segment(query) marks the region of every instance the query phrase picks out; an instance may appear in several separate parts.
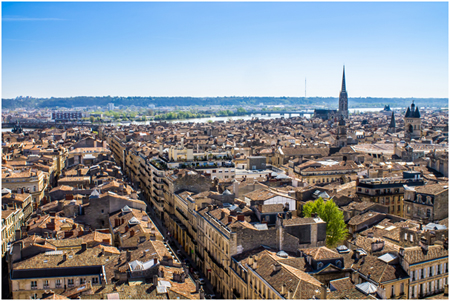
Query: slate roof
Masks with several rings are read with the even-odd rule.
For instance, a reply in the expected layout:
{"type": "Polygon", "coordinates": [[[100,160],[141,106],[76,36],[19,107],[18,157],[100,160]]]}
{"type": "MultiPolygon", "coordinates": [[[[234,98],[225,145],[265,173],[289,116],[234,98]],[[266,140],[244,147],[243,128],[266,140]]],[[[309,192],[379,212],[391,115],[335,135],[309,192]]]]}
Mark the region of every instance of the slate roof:
{"type": "Polygon", "coordinates": [[[293,299],[307,299],[312,298],[321,287],[321,283],[316,279],[310,275],[302,271],[284,263],[281,263],[281,269],[275,273],[272,266],[278,262],[272,257],[274,256],[264,253],[258,258],[257,264],[258,262],[255,272],[273,287],[277,292],[281,294],[283,284],[286,284],[286,291],[293,291],[293,299]]]}
{"type": "Polygon", "coordinates": [[[413,264],[422,262],[443,257],[448,257],[448,251],[441,245],[435,245],[431,246],[428,246],[428,250],[426,254],[420,246],[405,248],[403,257],[405,261],[407,261],[410,265],[413,264]]]}
{"type": "Polygon", "coordinates": [[[326,247],[322,246],[322,247],[315,248],[301,249],[302,252],[306,255],[310,256],[315,260],[322,260],[333,259],[342,258],[342,255],[326,247]]]}

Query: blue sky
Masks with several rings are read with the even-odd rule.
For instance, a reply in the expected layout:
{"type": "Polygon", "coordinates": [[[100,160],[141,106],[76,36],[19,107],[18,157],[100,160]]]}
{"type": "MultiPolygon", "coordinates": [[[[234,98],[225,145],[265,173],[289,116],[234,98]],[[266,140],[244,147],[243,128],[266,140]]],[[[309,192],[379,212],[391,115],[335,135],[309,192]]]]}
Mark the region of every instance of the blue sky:
{"type": "Polygon", "coordinates": [[[329,96],[338,97],[341,85],[342,65],[346,66],[347,91],[350,97],[448,97],[448,6],[446,2],[425,3],[405,2],[291,3],[215,3],[99,2],[58,3],[2,2],[2,98],[9,98],[18,96],[55,97],[88,95],[135,96],[305,96],[305,79],[307,79],[307,96],[329,96]]]}

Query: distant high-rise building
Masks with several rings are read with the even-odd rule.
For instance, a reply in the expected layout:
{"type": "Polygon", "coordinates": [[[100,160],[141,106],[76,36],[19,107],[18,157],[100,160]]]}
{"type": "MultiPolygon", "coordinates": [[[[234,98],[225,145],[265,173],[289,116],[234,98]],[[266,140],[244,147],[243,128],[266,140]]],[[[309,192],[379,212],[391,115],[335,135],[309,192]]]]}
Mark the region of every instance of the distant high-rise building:
{"type": "Polygon", "coordinates": [[[343,116],[344,118],[348,118],[348,97],[346,89],[345,78],[345,65],[343,71],[342,86],[339,98],[339,114],[343,116]]]}
{"type": "Polygon", "coordinates": [[[110,110],[114,110],[114,103],[108,103],[108,104],[107,106],[108,110],[112,111],[110,110]]]}

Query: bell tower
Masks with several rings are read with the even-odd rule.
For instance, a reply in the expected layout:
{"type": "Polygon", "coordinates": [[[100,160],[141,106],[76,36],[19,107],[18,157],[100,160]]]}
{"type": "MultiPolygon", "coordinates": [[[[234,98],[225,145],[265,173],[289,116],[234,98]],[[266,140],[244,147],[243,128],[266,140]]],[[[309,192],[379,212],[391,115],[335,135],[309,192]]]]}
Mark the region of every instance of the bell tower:
{"type": "Polygon", "coordinates": [[[404,118],[405,128],[405,139],[409,140],[414,139],[420,139],[422,135],[421,126],[421,118],[420,113],[418,107],[414,105],[414,101],[413,99],[411,106],[407,108],[407,111],[404,118]]]}

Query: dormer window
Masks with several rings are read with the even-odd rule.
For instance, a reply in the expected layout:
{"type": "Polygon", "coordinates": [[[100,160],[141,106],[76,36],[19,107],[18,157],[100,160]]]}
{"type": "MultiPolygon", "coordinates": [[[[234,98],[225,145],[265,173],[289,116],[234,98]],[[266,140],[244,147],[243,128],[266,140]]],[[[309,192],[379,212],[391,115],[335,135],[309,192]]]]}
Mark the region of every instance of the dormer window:
{"type": "Polygon", "coordinates": [[[320,269],[323,267],[323,263],[321,262],[320,261],[317,265],[317,268],[320,269]]]}

